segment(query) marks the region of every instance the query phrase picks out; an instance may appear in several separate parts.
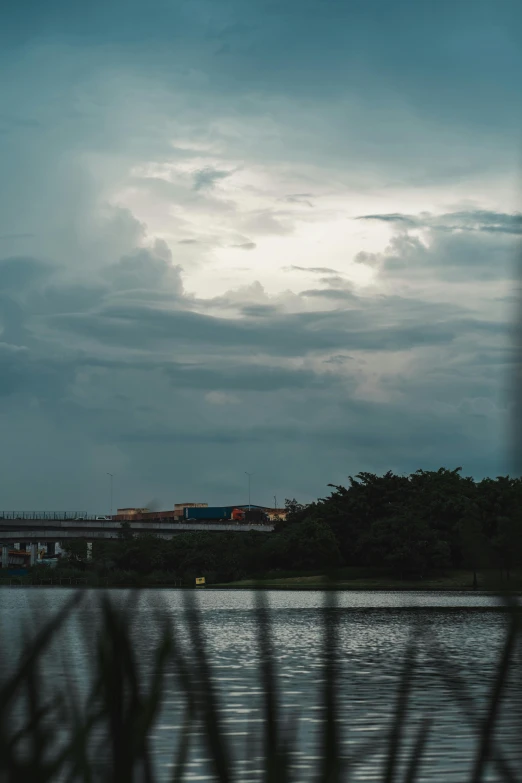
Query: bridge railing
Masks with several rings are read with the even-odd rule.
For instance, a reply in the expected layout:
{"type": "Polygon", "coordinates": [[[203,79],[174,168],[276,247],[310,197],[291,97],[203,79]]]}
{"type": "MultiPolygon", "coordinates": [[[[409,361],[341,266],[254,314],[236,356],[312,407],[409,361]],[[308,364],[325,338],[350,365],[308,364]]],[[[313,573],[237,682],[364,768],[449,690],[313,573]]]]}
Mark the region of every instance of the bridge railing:
{"type": "MultiPolygon", "coordinates": [[[[0,527],[5,520],[12,521],[22,520],[71,522],[92,521],[97,520],[97,515],[76,511],[0,511],[0,527]]],[[[245,524],[262,527],[272,522],[254,520],[244,523],[239,521],[210,519],[202,519],[188,520],[181,517],[165,516],[158,515],[157,518],[134,516],[129,516],[123,519],[118,515],[106,520],[118,525],[125,521],[134,524],[139,524],[146,527],[155,523],[165,522],[188,526],[199,522],[208,525],[220,525],[224,524],[235,525],[245,524]]]]}
{"type": "Polygon", "coordinates": [[[0,511],[0,520],[39,520],[62,521],[85,520],[94,520],[96,515],[80,511],[18,511],[0,511]]]}

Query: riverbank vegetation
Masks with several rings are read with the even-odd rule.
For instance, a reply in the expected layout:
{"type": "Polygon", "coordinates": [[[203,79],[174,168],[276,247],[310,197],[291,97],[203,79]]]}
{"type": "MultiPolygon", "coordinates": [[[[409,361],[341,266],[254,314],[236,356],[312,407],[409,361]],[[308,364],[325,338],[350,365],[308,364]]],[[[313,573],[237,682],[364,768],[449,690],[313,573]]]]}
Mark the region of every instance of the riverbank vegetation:
{"type": "MultiPolygon", "coordinates": [[[[473,589],[473,574],[464,569],[434,572],[422,579],[414,578],[400,578],[395,574],[385,569],[374,569],[344,568],[337,571],[336,590],[396,591],[464,591],[473,589]]],[[[220,588],[287,590],[319,590],[330,589],[331,580],[328,575],[318,574],[306,574],[285,576],[275,573],[259,579],[246,579],[215,585],[220,588]]],[[[522,571],[512,572],[509,583],[501,579],[498,571],[490,569],[477,572],[477,589],[487,592],[496,593],[504,591],[522,593],[522,571]]]]}
{"type": "MultiPolygon", "coordinates": [[[[302,578],[308,578],[308,586],[321,586],[321,577],[334,576],[343,587],[380,588],[411,587],[509,589],[522,589],[522,480],[505,477],[478,481],[462,476],[461,471],[441,468],[438,472],[420,470],[406,477],[389,472],[382,476],[366,473],[349,478],[347,486],[332,486],[330,495],[306,506],[287,499],[287,520],[277,522],[274,533],[184,533],[166,541],[151,535],[133,536],[123,524],[119,541],[93,542],[92,560],[87,560],[85,542],[75,541],[67,543],[68,558],[46,574],[47,579],[85,578],[92,585],[193,585],[195,576],[204,576],[208,584],[242,583],[253,580],[274,586],[304,584],[302,578]]],[[[43,569],[38,567],[39,579],[44,579],[43,569]]]]}

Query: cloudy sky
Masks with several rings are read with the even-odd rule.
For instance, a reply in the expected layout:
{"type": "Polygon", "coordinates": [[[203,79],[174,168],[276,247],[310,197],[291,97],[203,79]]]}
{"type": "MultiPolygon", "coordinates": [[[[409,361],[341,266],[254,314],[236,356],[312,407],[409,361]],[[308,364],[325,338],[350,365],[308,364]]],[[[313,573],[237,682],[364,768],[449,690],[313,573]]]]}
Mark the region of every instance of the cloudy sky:
{"type": "Polygon", "coordinates": [[[522,7],[518,1],[286,0],[93,0],[89,2],[21,0],[4,13],[0,33],[0,406],[0,504],[1,508],[109,510],[108,472],[114,473],[114,506],[152,503],[165,509],[180,501],[247,502],[247,471],[252,472],[252,503],[295,497],[307,502],[355,472],[462,466],[465,473],[479,477],[508,471],[510,331],[517,288],[516,262],[522,228],[520,175],[522,50],[522,7]]]}

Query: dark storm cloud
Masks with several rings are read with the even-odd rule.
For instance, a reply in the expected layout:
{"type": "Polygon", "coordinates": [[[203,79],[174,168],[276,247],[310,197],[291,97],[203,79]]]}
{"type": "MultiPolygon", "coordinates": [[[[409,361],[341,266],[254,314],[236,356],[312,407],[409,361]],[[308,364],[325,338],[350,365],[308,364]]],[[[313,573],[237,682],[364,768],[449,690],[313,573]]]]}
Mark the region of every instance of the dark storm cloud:
{"type": "Polygon", "coordinates": [[[497,440],[494,421],[490,426],[480,423],[473,417],[463,417],[461,411],[442,412],[421,406],[408,410],[405,404],[348,400],[342,406],[341,420],[346,419],[339,427],[331,427],[317,434],[317,441],[340,453],[354,447],[362,456],[363,461],[375,460],[376,470],[384,472],[389,464],[391,469],[401,472],[400,466],[409,460],[428,469],[438,469],[441,464],[441,454],[445,455],[442,461],[447,467],[455,467],[467,462],[473,462],[473,471],[483,476],[491,459],[496,460],[505,470],[506,464],[500,449],[496,446],[497,440]],[[478,448],[475,457],[470,459],[468,449],[473,437],[474,429],[478,448]],[[486,454],[488,440],[491,445],[489,455],[486,454]],[[393,444],[389,452],[387,446],[393,444]]]}
{"type": "Polygon", "coordinates": [[[344,349],[395,351],[411,349],[416,346],[443,345],[452,342],[465,330],[481,334],[502,334],[506,330],[502,324],[471,317],[466,312],[422,302],[411,302],[395,297],[390,303],[384,299],[362,309],[353,309],[324,313],[300,313],[266,319],[252,320],[220,318],[186,310],[159,309],[136,304],[130,307],[124,304],[108,303],[98,312],[81,314],[49,316],[48,322],[53,328],[95,339],[106,344],[140,348],[148,348],[161,342],[182,347],[194,346],[219,347],[225,350],[241,348],[268,352],[278,355],[296,356],[316,352],[344,349]],[[425,322],[431,313],[434,317],[431,322],[425,322]]]}
{"type": "Polygon", "coordinates": [[[424,213],[417,216],[387,215],[366,215],[358,219],[383,221],[395,225],[396,231],[387,248],[381,253],[360,252],[354,260],[380,270],[382,275],[404,273],[414,279],[420,275],[456,281],[480,281],[512,279],[518,274],[517,264],[519,248],[518,237],[522,230],[522,215],[518,213],[509,214],[480,210],[472,210],[436,215],[424,213]],[[421,229],[426,233],[422,241],[414,232],[421,229]]]}
{"type": "MultiPolygon", "coordinates": [[[[348,299],[349,307],[331,312],[285,314],[261,305],[250,304],[249,318],[223,318],[192,311],[194,301],[184,297],[179,270],[170,263],[168,249],[160,242],[149,250],[143,249],[124,257],[117,263],[104,270],[104,286],[49,286],[43,278],[40,292],[35,292],[35,304],[28,303],[26,311],[11,299],[3,303],[8,326],[24,336],[33,311],[41,312],[46,330],[55,335],[77,335],[104,346],[121,346],[130,350],[159,349],[161,345],[177,346],[184,351],[204,347],[225,351],[252,350],[280,356],[295,356],[342,349],[398,351],[425,345],[444,345],[452,342],[464,332],[501,334],[504,328],[501,324],[474,317],[465,308],[391,296],[368,300],[360,299],[351,292],[326,290],[314,292],[315,297],[339,295],[339,301],[348,299]],[[168,298],[179,305],[174,309],[160,304],[168,298]],[[140,301],[140,294],[150,300],[140,301]]],[[[16,286],[18,293],[29,290],[48,267],[33,260],[9,260],[0,265],[0,278],[16,286]]]]}
{"type": "Polygon", "coordinates": [[[518,45],[522,30],[522,13],[516,0],[499,3],[476,0],[471,11],[468,0],[457,0],[450,5],[430,0],[417,5],[405,0],[337,3],[326,9],[321,0],[288,0],[283,4],[254,0],[247,4],[239,0],[224,3],[206,0],[194,6],[186,3],[167,5],[156,0],[146,5],[135,2],[126,5],[124,14],[120,2],[110,6],[98,0],[90,4],[88,18],[73,5],[56,0],[44,6],[35,0],[12,6],[2,26],[2,41],[23,43],[37,36],[52,35],[55,39],[78,40],[93,47],[108,43],[126,51],[128,58],[140,56],[144,67],[161,66],[172,75],[173,65],[181,63],[186,74],[194,70],[211,74],[213,89],[223,92],[228,89],[259,91],[317,99],[342,95],[356,88],[373,101],[384,91],[392,91],[438,120],[477,126],[516,127],[514,100],[518,87],[520,66],[518,45]]]}
{"type": "Polygon", "coordinates": [[[64,398],[68,385],[74,381],[77,368],[75,361],[53,357],[43,358],[33,349],[17,345],[8,345],[0,343],[0,396],[4,397],[13,396],[18,400],[33,396],[42,402],[59,403],[64,398]]]}
{"type": "Polygon", "coordinates": [[[230,176],[231,172],[218,170],[208,166],[193,173],[194,190],[210,189],[219,181],[230,176]]]}
{"type": "Polygon", "coordinates": [[[485,210],[470,210],[436,215],[426,213],[416,216],[397,213],[365,215],[359,216],[357,220],[372,220],[391,223],[413,228],[427,228],[444,231],[474,231],[513,234],[522,234],[522,213],[502,213],[485,210]]]}
{"type": "Polygon", "coordinates": [[[518,213],[508,214],[482,210],[462,212],[451,213],[440,217],[440,226],[435,226],[447,230],[479,231],[484,232],[514,234],[522,234],[522,214],[518,213]]]}
{"type": "MultiPolygon", "coordinates": [[[[51,38],[57,49],[70,50],[82,42],[80,64],[89,74],[95,62],[107,70],[138,74],[161,92],[163,104],[174,103],[180,94],[188,94],[190,106],[209,107],[203,123],[210,127],[220,112],[240,118],[248,116],[257,100],[276,100],[261,112],[282,124],[260,142],[232,133],[232,146],[254,152],[260,161],[267,152],[284,162],[322,162],[338,169],[340,160],[366,170],[369,159],[373,169],[392,171],[395,181],[412,180],[421,185],[438,180],[455,181],[455,177],[511,165],[511,153],[494,135],[509,137],[509,150],[514,149],[512,130],[518,133],[522,111],[516,98],[520,72],[519,41],[522,30],[522,13],[516,0],[500,3],[477,1],[470,19],[468,0],[453,2],[451,13],[435,0],[427,0],[418,6],[402,0],[375,0],[372,4],[352,2],[325,10],[320,0],[285,3],[284,10],[263,0],[223,2],[219,0],[168,6],[159,0],[143,5],[114,3],[109,11],[100,0],[90,4],[89,20],[75,8],[56,0],[45,4],[45,14],[37,1],[31,3],[22,24],[17,4],[11,4],[0,33],[5,52],[23,52],[51,38]],[[308,105],[315,122],[308,135],[298,106],[308,105]],[[93,63],[82,60],[92,54],[93,63]]],[[[164,159],[172,155],[173,144],[165,131],[172,117],[150,118],[146,114],[145,133],[133,125],[132,144],[161,146],[164,159]]],[[[92,103],[86,111],[88,135],[106,138],[111,128],[92,120],[92,103]]],[[[60,79],[69,86],[72,100],[77,91],[78,71],[61,68],[60,79]]]]}
{"type": "Polygon", "coordinates": [[[19,256],[6,258],[0,260],[0,291],[12,290],[21,291],[37,283],[52,272],[53,267],[45,262],[29,257],[19,256]]]}
{"type": "MultiPolygon", "coordinates": [[[[457,0],[449,6],[430,0],[418,6],[406,0],[338,3],[326,10],[321,0],[287,0],[283,6],[263,0],[219,2],[204,0],[195,7],[186,3],[168,5],[154,0],[145,7],[134,0],[122,8],[118,2],[109,7],[101,0],[92,0],[88,16],[75,5],[58,0],[42,4],[35,0],[11,6],[2,26],[2,39],[12,44],[47,34],[97,45],[108,41],[119,47],[148,44],[148,58],[169,53],[172,61],[180,49],[187,68],[193,68],[200,57],[207,68],[212,64],[217,78],[233,74],[238,84],[250,82],[256,89],[263,85],[276,89],[285,87],[315,95],[353,85],[359,78],[363,91],[371,88],[379,73],[386,84],[398,84],[410,97],[440,104],[443,100],[461,117],[467,103],[482,100],[483,108],[495,86],[498,93],[490,114],[500,107],[507,112],[502,100],[517,83],[515,69],[518,63],[516,44],[520,38],[521,14],[518,2],[509,0],[501,4],[476,0],[472,14],[466,0],[457,0]],[[494,81],[499,69],[505,72],[505,82],[498,84],[494,81]]],[[[492,121],[495,117],[483,116],[482,121],[492,121]]]]}
{"type": "Polygon", "coordinates": [[[253,304],[249,305],[241,306],[241,313],[248,317],[271,317],[281,312],[281,308],[276,305],[262,304],[253,304]]]}
{"type": "MultiPolygon", "coordinates": [[[[470,460],[468,449],[472,438],[477,445],[485,446],[488,441],[492,444],[494,432],[481,418],[482,427],[477,430],[476,416],[465,417],[457,410],[445,414],[424,408],[414,409],[405,402],[401,404],[363,400],[348,397],[343,401],[334,403],[334,414],[329,420],[311,421],[306,428],[306,438],[303,440],[303,426],[298,422],[283,422],[276,426],[253,424],[247,427],[235,428],[213,425],[205,431],[189,429],[184,426],[151,430],[132,428],[121,435],[122,441],[140,444],[182,444],[186,448],[193,444],[210,447],[214,445],[239,447],[250,444],[258,448],[273,448],[274,441],[279,444],[279,456],[283,459],[295,449],[295,443],[299,441],[301,453],[306,461],[314,456],[330,454],[332,463],[337,461],[336,476],[343,484],[347,479],[347,472],[344,467],[348,455],[355,449],[363,462],[374,465],[377,473],[391,469],[401,473],[403,464],[412,464],[412,471],[418,466],[428,469],[438,469],[441,464],[441,453],[448,455],[444,461],[446,466],[453,467],[470,460]]],[[[489,459],[480,448],[473,461],[473,469],[482,476],[491,459],[502,460],[501,455],[490,444],[489,459]]]]}
{"type": "MultiPolygon", "coordinates": [[[[447,215],[416,216],[399,213],[396,205],[363,208],[398,234],[384,253],[361,253],[357,260],[374,266],[376,285],[362,296],[333,279],[296,297],[269,297],[259,290],[225,294],[206,303],[184,293],[179,264],[187,263],[187,275],[210,261],[203,252],[216,245],[205,216],[225,215],[236,222],[220,246],[262,236],[290,242],[301,218],[321,220],[320,210],[308,208],[324,193],[323,207],[359,190],[364,197],[417,187],[424,203],[435,203],[442,190],[430,192],[431,183],[463,198],[477,185],[493,204],[512,175],[521,123],[520,78],[521,3],[383,0],[324,3],[320,0],[206,0],[178,3],[93,0],[86,8],[64,0],[9,2],[0,25],[0,60],[8,77],[0,86],[5,122],[0,122],[5,188],[0,210],[0,234],[7,256],[23,247],[26,257],[0,265],[0,386],[4,449],[0,456],[5,502],[96,509],[106,494],[106,471],[117,473],[121,504],[142,503],[145,496],[227,502],[241,484],[246,461],[259,478],[260,503],[274,492],[307,499],[359,468],[409,470],[453,462],[478,475],[502,470],[502,414],[495,401],[512,358],[506,346],[505,315],[483,291],[505,279],[521,217],[464,208],[447,215]],[[252,208],[224,199],[220,185],[236,165],[253,172],[252,208]],[[125,198],[132,191],[138,213],[155,215],[146,226],[124,209],[105,220],[103,204],[125,198]],[[174,182],[135,173],[165,165],[174,182]],[[170,238],[176,255],[160,244],[150,248],[156,231],[170,238]],[[383,290],[407,292],[410,298],[373,295],[382,283],[383,290]],[[288,313],[287,307],[322,308],[325,312],[288,313]],[[427,246],[408,232],[428,234],[427,246]],[[487,281],[477,301],[476,281],[487,281]],[[267,210],[266,198],[284,208],[267,210]],[[47,267],[36,258],[49,258],[56,267],[47,267]]],[[[291,271],[333,277],[338,270],[315,266],[291,271]]],[[[241,254],[245,263],[258,258],[260,251],[241,254]]],[[[319,248],[315,264],[331,263],[319,248]]]]}
{"type": "MultiPolygon", "coordinates": [[[[281,471],[289,459],[303,471],[310,460],[323,460],[324,482],[342,479],[335,472],[356,448],[359,463],[402,469],[414,444],[419,466],[439,464],[443,442],[462,463],[471,442],[479,452],[481,433],[467,423],[478,416],[474,407],[451,404],[445,412],[429,409],[436,398],[451,400],[453,388],[460,400],[491,394],[490,369],[504,358],[494,349],[506,329],[502,323],[485,321],[454,305],[393,297],[360,298],[351,293],[350,308],[325,312],[286,314],[275,306],[270,314],[253,306],[249,318],[213,317],[187,309],[195,304],[178,287],[176,271],[172,279],[160,245],[155,251],[131,253],[104,276],[103,284],[87,290],[42,279],[36,292],[29,276],[22,278],[20,292],[30,297],[18,310],[18,321],[28,326],[18,346],[0,346],[1,396],[13,406],[33,397],[49,421],[63,423],[80,443],[106,444],[106,448],[123,448],[135,470],[148,477],[147,463],[157,471],[174,444],[182,446],[183,460],[198,460],[202,448],[217,459],[220,452],[250,443],[260,454],[269,448],[274,471],[281,471]],[[361,402],[355,393],[363,372],[372,376],[367,364],[373,353],[400,352],[423,356],[435,349],[457,362],[461,372],[456,382],[451,368],[444,377],[431,376],[431,386],[407,375],[381,381],[386,397],[378,402],[361,402]],[[136,292],[142,285],[148,297],[155,285],[159,294],[168,282],[175,294],[175,309],[135,303],[136,292]],[[341,360],[327,364],[329,372],[289,364],[317,354],[323,363],[347,350],[358,352],[356,361],[341,360]],[[222,405],[205,400],[209,392],[224,395],[222,405]],[[269,404],[271,425],[262,420],[261,411],[269,404]],[[480,355],[471,351],[478,340],[484,346],[480,355]],[[303,444],[299,456],[294,455],[296,439],[303,444]],[[39,301],[41,315],[34,321],[34,308],[39,301]],[[150,279],[143,272],[152,264],[150,279]]],[[[295,492],[309,492],[298,481],[295,492]]],[[[473,464],[485,468],[478,456],[473,464]]],[[[269,468],[266,481],[273,481],[269,468]]]]}
{"type": "Polygon", "coordinates": [[[67,283],[63,282],[60,284],[55,282],[44,287],[39,294],[38,301],[34,303],[35,310],[48,314],[83,312],[98,307],[103,298],[111,292],[111,288],[106,281],[103,282],[67,283]]]}
{"type": "Polygon", "coordinates": [[[181,294],[183,288],[181,280],[181,269],[172,264],[172,256],[165,242],[156,241],[154,248],[137,250],[132,254],[123,257],[117,262],[105,268],[104,275],[112,284],[116,290],[160,290],[166,285],[170,295],[181,294]]]}
{"type": "Polygon", "coordinates": [[[206,391],[267,392],[272,392],[284,389],[311,389],[330,387],[340,381],[332,376],[320,375],[310,370],[288,369],[281,367],[254,365],[250,363],[231,365],[226,365],[219,367],[202,367],[178,364],[168,367],[166,371],[174,387],[198,389],[206,391]]]}

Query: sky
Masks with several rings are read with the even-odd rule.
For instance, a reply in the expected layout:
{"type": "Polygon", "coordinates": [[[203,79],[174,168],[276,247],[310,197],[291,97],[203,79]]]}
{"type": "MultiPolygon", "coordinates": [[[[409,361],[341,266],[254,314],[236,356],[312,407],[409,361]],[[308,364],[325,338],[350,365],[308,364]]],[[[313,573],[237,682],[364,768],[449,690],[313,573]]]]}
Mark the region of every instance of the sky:
{"type": "Polygon", "coordinates": [[[511,471],[508,444],[512,415],[513,322],[518,293],[518,259],[522,229],[521,150],[522,4],[508,0],[383,0],[168,0],[93,2],[23,0],[9,3],[0,27],[0,300],[0,507],[4,509],[110,511],[109,475],[114,474],[114,507],[141,505],[166,509],[179,502],[248,503],[248,472],[252,473],[252,502],[265,506],[294,497],[307,503],[356,473],[463,467],[464,475],[493,476],[511,471]]]}

